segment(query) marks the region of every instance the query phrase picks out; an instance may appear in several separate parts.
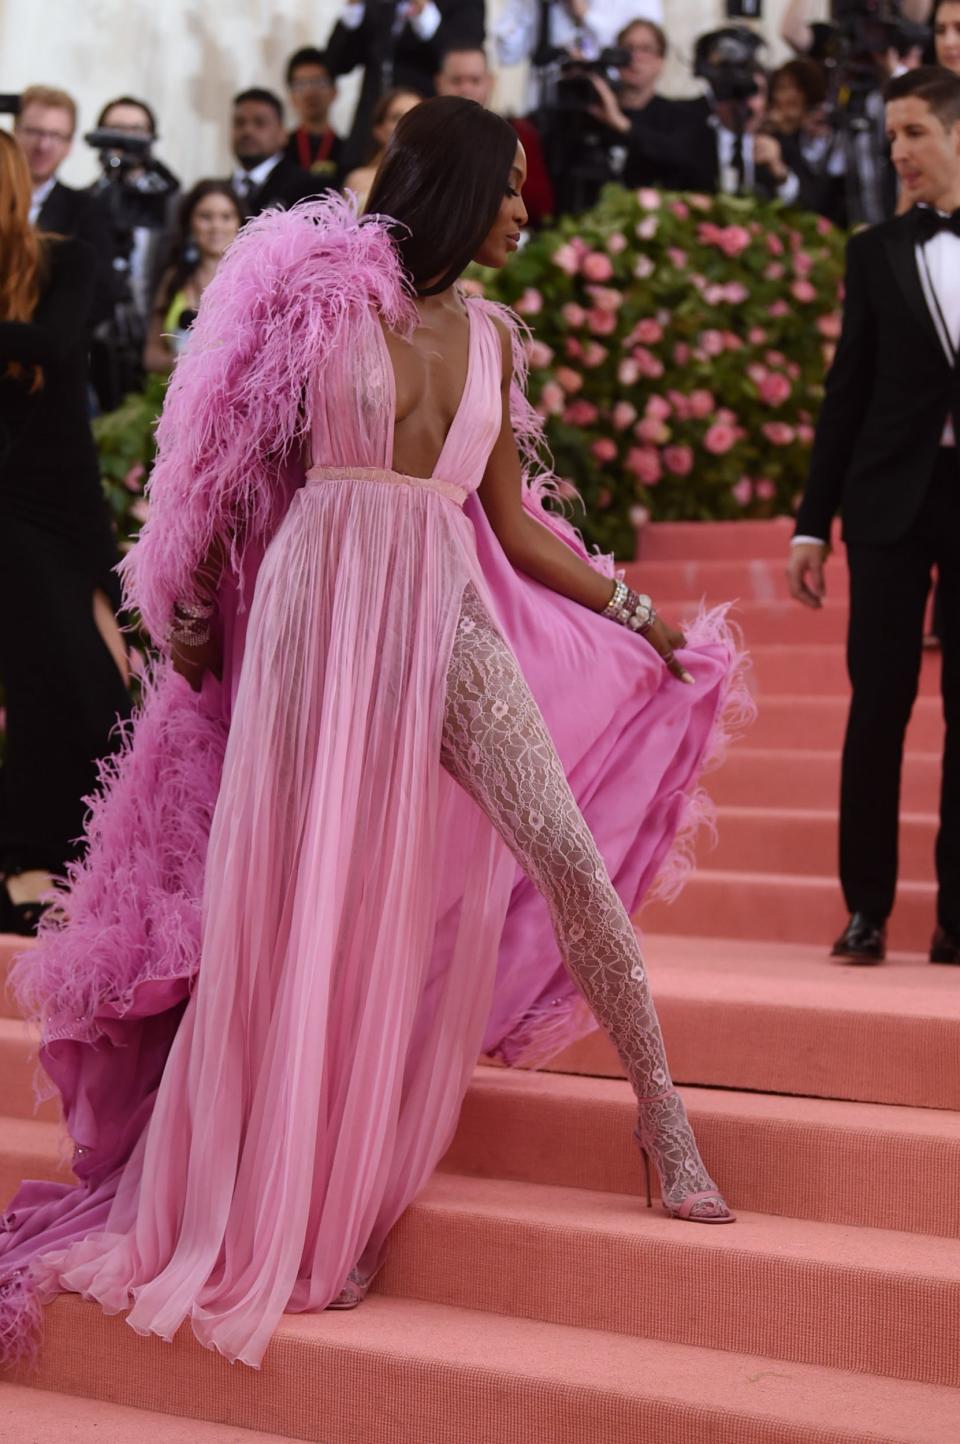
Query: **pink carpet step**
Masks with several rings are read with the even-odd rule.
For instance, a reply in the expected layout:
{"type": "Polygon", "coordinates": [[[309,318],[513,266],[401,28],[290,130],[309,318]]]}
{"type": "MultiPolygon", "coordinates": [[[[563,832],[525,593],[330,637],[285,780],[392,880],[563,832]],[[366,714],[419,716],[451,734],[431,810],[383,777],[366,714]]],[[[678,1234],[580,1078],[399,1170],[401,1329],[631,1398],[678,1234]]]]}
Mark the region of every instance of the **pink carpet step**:
{"type": "MultiPolygon", "coordinates": [[[[803,607],[790,598],[767,601],[739,600],[731,611],[730,618],[741,630],[748,649],[761,645],[791,646],[798,645],[843,645],[846,639],[848,610],[845,602],[831,599],[821,610],[815,612],[803,607]]],[[[664,605],[664,611],[670,620],[680,622],[696,615],[700,599],[671,600],[664,605]]]]}
{"type": "MultiPolygon", "coordinates": [[[[660,933],[674,932],[697,936],[792,941],[829,945],[844,927],[848,917],[835,877],[711,869],[696,871],[677,900],[672,903],[653,902],[643,909],[641,918],[644,929],[660,933]]],[[[904,881],[899,884],[896,906],[890,920],[889,939],[891,948],[915,952],[928,947],[936,921],[936,889],[933,882],[904,881]]]]}
{"type": "MultiPolygon", "coordinates": [[[[749,1212],[952,1238],[960,1237],[960,1200],[954,1183],[960,1174],[960,1117],[955,1112],[684,1088],[683,1095],[704,1157],[731,1207],[749,1212]]],[[[479,1068],[465,1100],[458,1130],[442,1167],[462,1175],[634,1195],[641,1194],[642,1167],[632,1135],[637,1107],[626,1081],[550,1073],[531,1074],[498,1068],[479,1068]]]]}
{"type": "Polygon", "coordinates": [[[151,1410],[142,1410],[92,1399],[7,1383],[0,1383],[0,1439],[21,1444],[137,1444],[137,1440],[153,1444],[288,1444],[289,1436],[246,1429],[234,1424],[215,1424],[151,1410]]]}
{"type": "MultiPolygon", "coordinates": [[[[710,604],[745,601],[790,601],[785,575],[786,553],[781,558],[730,560],[695,560],[691,559],[655,560],[628,565],[624,570],[626,582],[637,590],[651,595],[658,606],[667,612],[670,602],[705,597],[710,604]]],[[[841,568],[837,568],[833,578],[838,600],[845,594],[845,579],[841,568]]]]}
{"type": "MultiPolygon", "coordinates": [[[[836,809],[778,808],[763,806],[727,806],[717,809],[718,839],[714,847],[705,836],[697,852],[700,866],[747,871],[822,875],[837,867],[838,825],[836,809]]],[[[900,828],[900,876],[906,880],[922,881],[934,876],[934,845],[938,822],[936,814],[901,813],[900,828]]]]}
{"type": "MultiPolygon", "coordinates": [[[[869,969],[831,961],[825,948],[788,943],[659,935],[644,938],[644,952],[675,1078],[685,1084],[937,1109],[960,1109],[960,970],[903,957],[869,969]]],[[[620,1062],[606,1037],[598,1030],[554,1058],[552,1070],[622,1077],[620,1062]]]]}
{"type": "Polygon", "coordinates": [[[398,1223],[375,1291],[446,1305],[725,1350],[954,1387],[960,1386],[960,1355],[956,1347],[956,1321],[960,1313],[960,1254],[953,1239],[740,1212],[736,1224],[716,1227],[684,1223],[641,1205],[637,1196],[437,1173],[398,1223]]]}
{"type": "MultiPolygon", "coordinates": [[[[817,749],[838,756],[842,747],[850,701],[846,695],[813,696],[799,692],[787,695],[763,696],[759,704],[757,718],[743,738],[744,743],[755,749],[817,749]]],[[[938,697],[920,696],[915,704],[906,739],[906,751],[927,754],[942,752],[943,740],[942,708],[938,697]]]]}
{"type": "MultiPolygon", "coordinates": [[[[791,809],[799,807],[837,811],[840,785],[840,752],[794,748],[764,748],[753,745],[755,727],[746,737],[746,746],[739,743],[731,748],[721,768],[709,774],[706,782],[710,795],[718,805],[752,804],[772,809],[791,809]]],[[[906,812],[933,814],[938,811],[941,774],[941,756],[935,752],[908,751],[904,759],[902,786],[902,804],[906,812]]]]}
{"type": "Polygon", "coordinates": [[[320,1444],[602,1444],[916,1444],[956,1444],[960,1422],[960,1395],[953,1389],[682,1345],[374,1295],[356,1312],[286,1317],[257,1373],[200,1348],[184,1329],[171,1344],[138,1337],[119,1317],[105,1318],[97,1307],[72,1297],[60,1298],[48,1311],[46,1338],[37,1385],[271,1431],[320,1444]]]}
{"type": "Polygon", "coordinates": [[[58,1101],[54,1099],[44,1100],[37,1111],[34,1087],[36,1037],[33,1030],[20,1020],[0,1016],[0,1118],[38,1118],[45,1121],[56,1122],[60,1116],[58,1101]]]}
{"type": "Polygon", "coordinates": [[[21,1118],[0,1117],[0,1208],[4,1208],[22,1180],[31,1178],[71,1184],[75,1181],[68,1162],[69,1144],[60,1125],[46,1121],[21,1118]]]}
{"type": "MultiPolygon", "coordinates": [[[[846,696],[849,692],[845,650],[840,643],[815,642],[802,645],[755,645],[748,640],[752,664],[751,686],[760,699],[777,695],[803,693],[810,696],[846,696]]],[[[920,696],[940,698],[940,653],[930,653],[925,656],[920,679],[920,696]]]]}
{"type": "Polygon", "coordinates": [[[639,533],[637,562],[688,560],[754,560],[758,558],[780,561],[784,558],[794,531],[794,521],[786,516],[768,520],[751,520],[724,522],[658,522],[646,525],[639,533]]]}

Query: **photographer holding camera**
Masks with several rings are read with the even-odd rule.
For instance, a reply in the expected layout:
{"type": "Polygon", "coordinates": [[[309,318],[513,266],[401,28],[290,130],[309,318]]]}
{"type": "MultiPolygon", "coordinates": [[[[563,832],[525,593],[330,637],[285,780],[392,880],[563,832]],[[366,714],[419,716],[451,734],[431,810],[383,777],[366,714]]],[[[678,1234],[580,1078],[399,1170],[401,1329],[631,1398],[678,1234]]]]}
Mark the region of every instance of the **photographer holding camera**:
{"type": "Polygon", "coordinates": [[[662,24],[663,17],[661,0],[505,0],[494,33],[500,64],[511,65],[529,60],[538,67],[548,64],[556,52],[593,61],[605,50],[613,46],[616,36],[632,21],[643,19],[662,24]]]}

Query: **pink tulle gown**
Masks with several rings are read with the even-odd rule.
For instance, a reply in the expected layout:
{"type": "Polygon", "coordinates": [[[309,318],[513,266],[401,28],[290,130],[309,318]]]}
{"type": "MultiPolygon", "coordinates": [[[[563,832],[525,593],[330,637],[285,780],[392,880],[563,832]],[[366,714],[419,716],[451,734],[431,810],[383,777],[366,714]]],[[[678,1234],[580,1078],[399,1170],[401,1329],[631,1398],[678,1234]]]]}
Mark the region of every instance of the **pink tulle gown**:
{"type": "MultiPolygon", "coordinates": [[[[703,621],[686,657],[697,686],[677,684],[643,640],[521,577],[509,566],[474,496],[501,423],[502,344],[490,307],[470,301],[468,375],[459,408],[430,478],[403,477],[393,470],[394,377],[376,308],[366,305],[352,322],[350,364],[327,368],[308,396],[311,463],[264,550],[233,678],[228,650],[229,725],[205,860],[199,966],[183,1013],[153,1050],[167,1053],[156,1095],[143,1098],[118,1168],[53,1201],[25,1185],[7,1222],[11,1259],[26,1258],[41,1299],[71,1289],[127,1316],[132,1328],[170,1338],[186,1319],[203,1344],[256,1366],[284,1310],[320,1310],[375,1276],[391,1226],[431,1174],[448,1143],[478,1054],[497,1048],[509,1062],[547,1053],[591,1025],[581,991],[617,1042],[638,1096],[659,1098],[671,1085],[628,914],[662,869],[719,726],[738,660],[718,616],[703,621]],[[16,1228],[37,1211],[18,1256],[16,1228]]],[[[83,1108],[72,1107],[71,1131],[83,1136],[83,1108]]]]}

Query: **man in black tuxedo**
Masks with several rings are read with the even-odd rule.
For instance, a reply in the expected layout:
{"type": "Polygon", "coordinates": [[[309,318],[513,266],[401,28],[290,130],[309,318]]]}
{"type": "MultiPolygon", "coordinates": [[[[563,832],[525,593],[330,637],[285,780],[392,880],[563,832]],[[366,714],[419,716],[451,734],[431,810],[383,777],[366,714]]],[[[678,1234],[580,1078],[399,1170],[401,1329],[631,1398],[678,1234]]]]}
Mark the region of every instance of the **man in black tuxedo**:
{"type": "Polygon", "coordinates": [[[327,42],[326,57],[332,76],[344,75],[363,65],[364,74],[351,132],[346,144],[342,166],[343,173],[367,161],[372,111],[382,92],[398,86],[426,97],[434,95],[434,80],[444,54],[451,50],[483,48],[485,33],[484,0],[348,0],[327,42]]]}
{"type": "Polygon", "coordinates": [[[287,139],[281,102],[273,92],[260,88],[252,88],[239,93],[233,101],[232,143],[237,166],[230,180],[243,205],[245,216],[249,217],[269,208],[287,209],[298,201],[326,189],[325,183],[287,157],[285,153],[287,139]]]}
{"type": "Polygon", "coordinates": [[[843,329],[827,384],[787,574],[793,595],[808,606],[820,607],[824,591],[823,570],[833,516],[841,511],[850,577],[848,660],[853,692],[843,756],[839,872],[851,919],[833,954],[853,962],[879,962],[885,954],[885,927],[896,888],[899,791],[904,735],[918,687],[924,615],[934,564],[941,578],[944,619],[942,691],[946,726],[939,833],[937,842],[938,914],[929,959],[960,964],[960,464],[957,447],[960,422],[960,77],[933,66],[897,76],[885,89],[887,129],[902,190],[914,207],[908,213],[855,235],[849,242],[843,329]]]}

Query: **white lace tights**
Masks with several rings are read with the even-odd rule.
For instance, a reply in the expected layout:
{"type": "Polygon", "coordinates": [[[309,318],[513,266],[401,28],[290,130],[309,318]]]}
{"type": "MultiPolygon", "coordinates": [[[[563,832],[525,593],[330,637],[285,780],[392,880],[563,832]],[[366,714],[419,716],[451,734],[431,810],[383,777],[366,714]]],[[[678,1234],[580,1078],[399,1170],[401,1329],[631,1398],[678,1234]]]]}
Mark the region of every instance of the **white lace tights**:
{"type": "Polygon", "coordinates": [[[699,1156],[681,1100],[673,1091],[660,1028],[635,931],[578,807],[541,714],[514,657],[473,588],[466,589],[449,670],[442,754],[443,764],[485,812],[521,866],[546,899],[564,962],[600,1023],[613,1040],[640,1105],[640,1137],[658,1165],[665,1201],[676,1206],[692,1193],[715,1189],[699,1156]]]}

